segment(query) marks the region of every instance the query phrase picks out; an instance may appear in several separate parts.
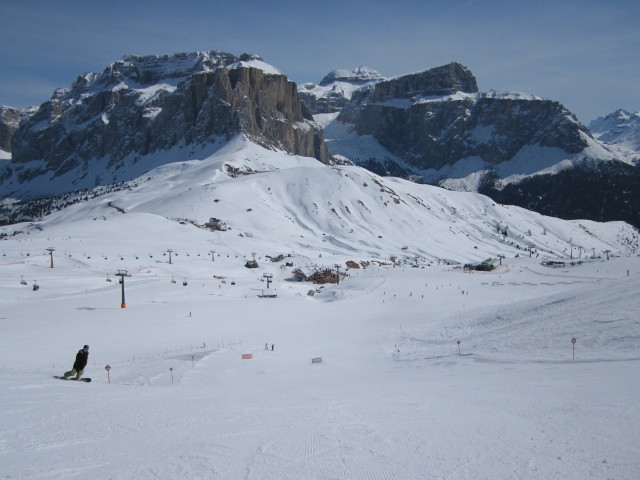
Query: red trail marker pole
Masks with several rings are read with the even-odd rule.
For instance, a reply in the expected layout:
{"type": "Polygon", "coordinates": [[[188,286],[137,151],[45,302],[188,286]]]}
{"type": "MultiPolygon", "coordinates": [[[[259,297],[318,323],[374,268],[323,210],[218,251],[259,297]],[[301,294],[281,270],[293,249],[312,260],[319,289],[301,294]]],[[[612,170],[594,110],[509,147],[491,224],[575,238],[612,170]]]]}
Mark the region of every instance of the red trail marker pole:
{"type": "Polygon", "coordinates": [[[459,352],[459,356],[461,356],[461,352],[460,347],[461,342],[459,340],[455,343],[457,343],[459,352]]]}
{"type": "Polygon", "coordinates": [[[576,339],[574,336],[571,340],[572,346],[572,359],[575,360],[575,349],[576,339]]]}
{"type": "Polygon", "coordinates": [[[107,370],[108,380],[109,385],[110,383],[110,369],[111,369],[110,365],[107,364],[105,367],[106,372],[107,370]]]}

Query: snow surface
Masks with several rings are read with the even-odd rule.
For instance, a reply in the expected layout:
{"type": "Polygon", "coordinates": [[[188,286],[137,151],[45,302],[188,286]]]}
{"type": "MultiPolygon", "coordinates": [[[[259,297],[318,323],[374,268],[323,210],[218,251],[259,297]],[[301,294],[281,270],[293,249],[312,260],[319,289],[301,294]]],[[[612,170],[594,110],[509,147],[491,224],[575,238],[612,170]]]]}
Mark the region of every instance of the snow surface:
{"type": "Polygon", "coordinates": [[[640,381],[640,265],[636,231],[622,223],[568,222],[493,203],[487,197],[378,177],[357,167],[329,167],[311,159],[267,151],[238,137],[208,158],[160,166],[131,188],[71,206],[36,223],[0,227],[7,237],[0,241],[0,462],[3,479],[177,479],[534,479],[639,478],[640,381]],[[292,281],[292,268],[332,267],[340,264],[341,282],[324,286],[292,281]],[[89,343],[88,385],[51,379],[71,368],[76,351],[89,343]],[[465,273],[457,262],[475,261],[505,255],[495,272],[465,273]],[[212,217],[223,219],[232,229],[216,233],[195,226],[212,217]],[[266,288],[263,275],[271,273],[277,298],[260,298],[266,288]],[[125,268],[126,308],[121,308],[121,286],[114,275],[125,268]],[[561,269],[541,266],[543,258],[567,262],[561,269]],[[226,164],[249,174],[232,177],[224,173],[226,164]],[[243,264],[254,255],[260,268],[247,270],[243,264]],[[496,226],[508,227],[509,236],[498,235],[496,226]],[[286,256],[282,262],[269,261],[279,253],[286,256]],[[347,269],[349,259],[362,267],[347,269]],[[570,338],[576,337],[574,360],[570,338]],[[534,246],[531,258],[523,247],[534,246]]]}
{"type": "Polygon", "coordinates": [[[232,64],[227,67],[228,69],[245,68],[253,68],[261,70],[266,74],[275,75],[284,75],[280,70],[273,66],[261,60],[257,59],[250,59],[252,60],[240,61],[236,62],[232,64]]]}
{"type": "Polygon", "coordinates": [[[160,83],[149,86],[143,87],[145,88],[134,89],[139,95],[136,101],[137,105],[144,105],[156,99],[161,92],[166,92],[170,93],[174,92],[177,88],[177,82],[169,83],[165,82],[160,83]]]}

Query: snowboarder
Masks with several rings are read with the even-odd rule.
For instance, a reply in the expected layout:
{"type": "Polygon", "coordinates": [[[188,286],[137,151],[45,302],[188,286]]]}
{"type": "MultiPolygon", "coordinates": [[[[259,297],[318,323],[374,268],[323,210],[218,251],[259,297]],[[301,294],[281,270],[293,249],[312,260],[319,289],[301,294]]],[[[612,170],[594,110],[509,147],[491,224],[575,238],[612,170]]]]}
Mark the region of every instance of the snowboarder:
{"type": "Polygon", "coordinates": [[[82,349],[78,351],[73,367],[70,371],[64,373],[64,378],[67,378],[73,375],[75,375],[76,380],[80,379],[84,373],[84,369],[87,365],[89,353],[89,346],[85,344],[82,349]]]}
{"type": "Polygon", "coordinates": [[[268,343],[265,343],[265,350],[268,350],[268,343]]]}
{"type": "Polygon", "coordinates": [[[274,351],[274,344],[272,344],[271,347],[271,351],[274,351]]]}

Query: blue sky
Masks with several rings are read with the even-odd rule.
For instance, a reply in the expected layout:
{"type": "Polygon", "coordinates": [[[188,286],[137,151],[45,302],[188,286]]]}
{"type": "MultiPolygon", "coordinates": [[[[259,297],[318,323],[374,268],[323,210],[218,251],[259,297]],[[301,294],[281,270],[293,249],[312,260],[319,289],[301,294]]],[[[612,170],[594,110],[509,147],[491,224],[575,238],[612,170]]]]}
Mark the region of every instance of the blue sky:
{"type": "Polygon", "coordinates": [[[48,100],[55,88],[69,85],[80,73],[102,70],[110,63],[127,54],[161,54],[220,49],[234,54],[257,53],[297,83],[319,82],[326,73],[337,68],[351,69],[361,65],[371,66],[385,76],[394,76],[435,67],[456,60],[469,68],[477,78],[481,92],[493,89],[525,92],[562,102],[584,123],[619,108],[640,111],[640,1],[514,0],[378,1],[320,0],[228,1],[66,0],[0,0],[0,104],[18,107],[36,105],[48,100]]]}

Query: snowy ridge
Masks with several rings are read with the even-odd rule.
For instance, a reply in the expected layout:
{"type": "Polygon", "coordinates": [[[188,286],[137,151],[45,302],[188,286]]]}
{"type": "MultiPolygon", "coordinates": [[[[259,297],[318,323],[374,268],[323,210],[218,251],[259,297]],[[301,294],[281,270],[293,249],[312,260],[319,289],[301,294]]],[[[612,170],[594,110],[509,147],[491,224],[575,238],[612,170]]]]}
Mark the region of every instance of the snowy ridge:
{"type": "Polygon", "coordinates": [[[584,162],[594,158],[603,163],[622,161],[626,163],[632,163],[626,158],[621,156],[611,149],[590,137],[583,135],[587,146],[581,154],[572,155],[558,148],[548,147],[543,147],[536,145],[527,146],[522,149],[510,160],[494,166],[478,158],[464,159],[458,162],[451,168],[447,167],[437,171],[425,171],[425,175],[429,175],[433,179],[449,177],[440,184],[445,188],[461,191],[477,191],[485,172],[492,171],[501,176],[501,186],[519,182],[525,178],[538,175],[553,174],[579,166],[584,162]]]}
{"type": "Polygon", "coordinates": [[[320,85],[325,86],[336,82],[356,84],[360,84],[362,85],[370,83],[374,83],[385,79],[378,71],[366,66],[361,66],[350,71],[345,69],[337,69],[330,72],[321,80],[320,85]]]}
{"type": "MultiPolygon", "coordinates": [[[[418,94],[409,99],[399,98],[388,99],[383,102],[377,102],[383,105],[398,108],[408,108],[414,104],[460,101],[467,101],[475,103],[483,99],[514,100],[529,101],[540,101],[544,98],[525,93],[492,90],[487,92],[470,93],[459,91],[442,95],[422,95],[418,94]]],[[[368,102],[365,100],[364,105],[368,102]]]]}
{"type": "Polygon", "coordinates": [[[52,97],[64,101],[81,102],[84,97],[104,90],[108,91],[131,90],[139,94],[138,104],[142,105],[150,102],[162,91],[173,92],[178,84],[193,74],[210,72],[220,68],[234,69],[244,67],[248,67],[260,69],[269,74],[283,74],[279,70],[263,61],[259,56],[246,54],[239,58],[227,53],[216,51],[207,51],[159,56],[155,55],[145,56],[128,55],[106,67],[102,73],[89,72],[81,75],[71,87],[57,89],[52,97]]]}
{"type": "Polygon", "coordinates": [[[318,99],[326,97],[329,95],[339,95],[348,100],[352,97],[353,93],[363,87],[362,85],[345,82],[340,82],[339,81],[326,85],[319,85],[312,83],[306,83],[299,86],[299,91],[312,95],[318,99]]]}
{"type": "Polygon", "coordinates": [[[263,61],[259,58],[254,58],[245,61],[241,60],[230,65],[226,68],[232,69],[241,68],[254,68],[262,71],[267,74],[276,75],[284,75],[284,73],[279,70],[275,67],[263,61]]]}
{"type": "Polygon", "coordinates": [[[629,152],[637,154],[640,150],[640,112],[632,113],[620,109],[604,117],[600,117],[589,124],[589,128],[596,138],[601,141],[615,146],[629,152]]]}
{"type": "Polygon", "coordinates": [[[370,88],[378,82],[385,80],[378,72],[368,67],[362,66],[351,71],[345,70],[334,70],[325,76],[319,84],[311,83],[306,83],[298,86],[298,92],[302,100],[314,114],[324,114],[339,111],[352,97],[357,90],[370,88]]]}
{"type": "Polygon", "coordinates": [[[590,222],[568,222],[543,216],[515,207],[504,207],[481,195],[451,192],[398,179],[380,177],[359,167],[330,167],[309,158],[286,155],[264,149],[239,136],[205,159],[159,166],[132,183],[132,187],[70,207],[39,222],[39,228],[47,229],[70,222],[84,222],[96,217],[112,218],[121,215],[109,205],[116,204],[129,215],[150,214],[169,219],[183,218],[203,226],[211,217],[219,218],[232,228],[230,236],[241,235],[248,244],[256,242],[294,251],[330,252],[337,254],[373,257],[395,255],[408,257],[418,256],[434,260],[445,259],[460,263],[483,260],[497,255],[504,249],[513,254],[523,253],[531,248],[550,258],[566,258],[572,244],[601,253],[606,249],[624,252],[637,248],[634,230],[622,223],[607,225],[590,222]],[[502,234],[506,227],[508,236],[502,234]]]}

